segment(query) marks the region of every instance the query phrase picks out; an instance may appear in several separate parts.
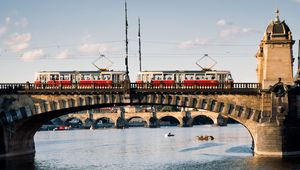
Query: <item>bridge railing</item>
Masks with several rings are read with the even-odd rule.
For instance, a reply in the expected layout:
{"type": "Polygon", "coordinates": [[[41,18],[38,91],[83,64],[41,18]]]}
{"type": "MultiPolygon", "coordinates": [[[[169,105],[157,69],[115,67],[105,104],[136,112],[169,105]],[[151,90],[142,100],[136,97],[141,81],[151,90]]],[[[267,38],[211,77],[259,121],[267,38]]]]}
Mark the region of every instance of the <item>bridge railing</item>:
{"type": "MultiPolygon", "coordinates": [[[[25,91],[37,91],[42,92],[43,90],[47,91],[52,90],[60,91],[69,90],[69,91],[74,90],[108,90],[120,89],[120,90],[124,89],[124,83],[101,84],[83,84],[75,83],[66,85],[62,84],[49,84],[21,83],[0,83],[0,91],[4,92],[25,91]]],[[[214,89],[218,90],[249,89],[259,90],[261,87],[259,83],[235,83],[227,84],[229,83],[209,84],[189,84],[179,83],[167,84],[160,83],[162,84],[142,83],[130,83],[130,88],[133,89],[169,89],[173,90],[180,89],[214,89]]]]}
{"type": "Polygon", "coordinates": [[[146,83],[131,83],[131,88],[134,89],[260,89],[260,87],[261,87],[259,83],[234,83],[228,84],[229,83],[210,84],[193,84],[175,83],[171,84],[165,83],[158,84],[146,83]]]}
{"type": "Polygon", "coordinates": [[[0,83],[0,89],[3,90],[20,90],[25,89],[25,87],[26,83],[0,83]]]}
{"type": "Polygon", "coordinates": [[[25,83],[0,83],[0,90],[34,90],[53,89],[61,89],[59,90],[70,89],[117,89],[124,88],[124,84],[122,83],[103,84],[92,84],[94,83],[88,84],[84,84],[74,83],[66,85],[62,84],[50,84],[44,83],[46,84],[25,83]]]}

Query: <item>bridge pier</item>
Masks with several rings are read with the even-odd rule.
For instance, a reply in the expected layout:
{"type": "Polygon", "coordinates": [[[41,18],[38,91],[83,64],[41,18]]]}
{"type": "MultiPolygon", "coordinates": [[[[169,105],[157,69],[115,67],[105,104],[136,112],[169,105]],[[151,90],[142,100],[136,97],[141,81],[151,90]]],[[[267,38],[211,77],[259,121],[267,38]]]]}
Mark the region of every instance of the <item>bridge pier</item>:
{"type": "Polygon", "coordinates": [[[183,121],[182,127],[192,127],[193,125],[193,120],[190,112],[189,111],[185,111],[185,117],[184,115],[183,119],[182,123],[183,121]]]}
{"type": "Polygon", "coordinates": [[[127,120],[125,118],[125,109],[122,107],[120,107],[120,117],[117,119],[116,124],[116,128],[121,129],[127,128],[129,127],[128,124],[127,120]]]}
{"type": "Polygon", "coordinates": [[[159,128],[160,126],[159,119],[158,121],[156,110],[154,107],[152,111],[152,116],[149,121],[149,128],[159,128]]]}
{"type": "Polygon", "coordinates": [[[286,157],[295,156],[299,157],[300,155],[300,126],[298,125],[287,124],[283,126],[278,126],[277,124],[271,123],[266,123],[259,126],[257,126],[256,131],[254,138],[255,142],[254,151],[255,155],[260,156],[267,156],[286,157]]]}
{"type": "Polygon", "coordinates": [[[220,113],[217,118],[217,121],[215,125],[218,126],[227,126],[227,118],[223,117],[220,113]]]}
{"type": "Polygon", "coordinates": [[[36,129],[32,129],[28,127],[27,128],[23,126],[23,122],[13,124],[5,125],[4,124],[1,128],[0,141],[0,159],[5,159],[11,157],[25,156],[29,157],[33,157],[35,154],[34,134],[38,130],[36,129]]]}
{"type": "Polygon", "coordinates": [[[283,84],[278,84],[280,83],[275,84],[273,88],[269,89],[273,92],[271,92],[269,100],[264,100],[271,109],[269,114],[265,114],[265,116],[260,118],[260,124],[257,124],[253,134],[254,142],[255,143],[254,150],[255,155],[264,156],[290,157],[293,156],[300,157],[300,125],[298,115],[300,103],[300,98],[298,97],[300,93],[299,87],[289,89],[283,84]]]}

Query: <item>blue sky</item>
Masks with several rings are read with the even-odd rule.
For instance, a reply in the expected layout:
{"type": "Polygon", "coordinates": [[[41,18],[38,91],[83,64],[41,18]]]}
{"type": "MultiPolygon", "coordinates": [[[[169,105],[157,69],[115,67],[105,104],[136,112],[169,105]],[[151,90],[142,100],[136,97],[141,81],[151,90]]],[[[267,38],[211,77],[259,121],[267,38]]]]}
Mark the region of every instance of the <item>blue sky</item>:
{"type": "MultiPolygon", "coordinates": [[[[171,0],[127,0],[128,7],[129,37],[129,64],[131,81],[135,80],[139,68],[138,61],[138,43],[137,34],[138,28],[137,19],[141,17],[142,51],[142,66],[144,70],[190,70],[201,69],[194,63],[206,53],[219,63],[213,69],[222,70],[230,70],[236,82],[256,82],[256,61],[255,54],[260,41],[268,24],[275,16],[275,11],[278,6],[280,13],[280,19],[286,21],[292,32],[293,38],[297,41],[294,47],[294,57],[297,58],[298,48],[298,40],[300,36],[300,0],[171,0]]],[[[92,70],[96,69],[91,63],[99,57],[99,53],[103,54],[114,63],[109,69],[118,70],[125,70],[124,62],[125,52],[124,7],[124,0],[25,0],[1,0],[0,5],[0,57],[1,63],[0,72],[1,82],[20,82],[33,81],[35,72],[43,70],[92,70]]],[[[100,61],[96,64],[103,68],[108,61],[100,61]]],[[[201,64],[206,65],[210,64],[208,59],[201,64]]]]}

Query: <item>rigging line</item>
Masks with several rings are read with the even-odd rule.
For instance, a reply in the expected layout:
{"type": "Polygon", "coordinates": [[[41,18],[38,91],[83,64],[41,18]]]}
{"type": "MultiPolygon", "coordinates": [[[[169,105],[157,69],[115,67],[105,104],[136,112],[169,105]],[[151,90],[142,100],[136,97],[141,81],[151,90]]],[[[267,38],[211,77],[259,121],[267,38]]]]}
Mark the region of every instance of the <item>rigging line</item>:
{"type": "MultiPolygon", "coordinates": [[[[208,43],[206,44],[192,44],[191,47],[196,47],[203,46],[207,47],[208,46],[257,46],[257,44],[244,44],[238,43],[234,44],[228,43],[208,43]]],[[[143,43],[159,44],[170,45],[179,45],[183,42],[176,42],[178,43],[172,42],[168,42],[152,41],[143,41],[143,43]]],[[[131,41],[138,42],[135,40],[129,40],[131,41]]]]}
{"type": "MultiPolygon", "coordinates": [[[[200,55],[204,53],[145,53],[144,56],[151,57],[164,57],[162,56],[169,57],[177,57],[190,56],[195,57],[200,55]]],[[[225,53],[208,53],[211,55],[217,57],[224,57],[241,56],[247,56],[254,55],[251,53],[229,53],[223,52],[225,53]]],[[[90,58],[94,58],[98,55],[95,53],[95,55],[91,54],[77,54],[73,53],[68,55],[70,57],[85,57],[81,59],[90,58]]],[[[109,53],[113,56],[109,56],[109,58],[122,58],[123,53],[109,53]]],[[[8,58],[13,58],[11,59],[18,57],[8,56],[4,56],[4,55],[0,57],[1,59],[8,58]]],[[[53,56],[50,52],[47,56],[51,56],[47,58],[56,58],[54,54],[53,56]]],[[[132,52],[133,57],[137,57],[139,54],[136,52],[132,52]]],[[[18,56],[23,56],[21,55],[25,53],[19,53],[18,56]]]]}
{"type": "Polygon", "coordinates": [[[88,44],[96,44],[111,43],[119,43],[123,42],[123,40],[120,40],[116,41],[104,41],[96,42],[86,43],[82,43],[66,44],[61,44],[59,43],[50,45],[40,46],[34,46],[26,49],[30,49],[43,48],[49,48],[56,47],[54,48],[59,47],[67,47],[78,46],[88,44]]]}

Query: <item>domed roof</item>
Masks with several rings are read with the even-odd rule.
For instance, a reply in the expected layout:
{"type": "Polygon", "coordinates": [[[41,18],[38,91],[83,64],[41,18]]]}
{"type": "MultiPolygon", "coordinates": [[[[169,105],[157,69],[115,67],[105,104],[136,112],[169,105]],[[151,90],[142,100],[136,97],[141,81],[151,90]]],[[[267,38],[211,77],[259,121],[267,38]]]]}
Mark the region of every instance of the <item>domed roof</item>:
{"type": "Polygon", "coordinates": [[[284,22],[286,21],[280,21],[279,16],[279,11],[277,8],[276,12],[276,16],[274,20],[272,21],[271,22],[268,26],[266,30],[267,33],[274,34],[282,34],[287,35],[290,31],[290,30],[286,23],[284,22]]]}

